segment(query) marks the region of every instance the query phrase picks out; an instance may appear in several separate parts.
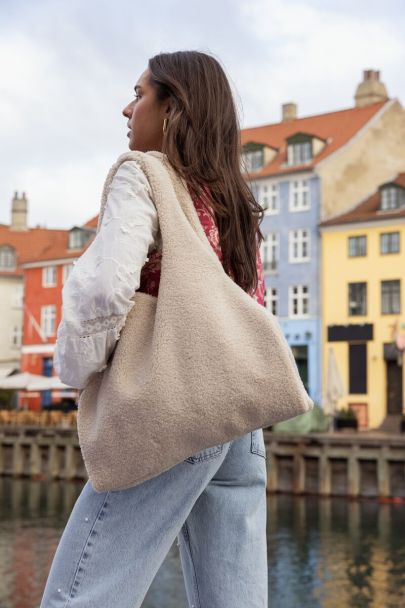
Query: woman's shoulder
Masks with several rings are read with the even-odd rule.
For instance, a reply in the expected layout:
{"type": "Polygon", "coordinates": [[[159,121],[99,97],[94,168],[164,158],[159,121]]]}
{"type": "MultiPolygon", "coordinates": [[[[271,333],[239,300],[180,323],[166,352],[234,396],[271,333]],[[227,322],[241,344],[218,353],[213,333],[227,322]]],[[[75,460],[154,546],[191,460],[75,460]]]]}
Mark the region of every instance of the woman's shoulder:
{"type": "Polygon", "coordinates": [[[135,158],[121,157],[124,155],[120,155],[115,164],[116,170],[112,182],[112,186],[129,186],[134,192],[139,192],[140,188],[146,191],[149,196],[152,197],[152,190],[148,179],[139,161],[135,158]]]}

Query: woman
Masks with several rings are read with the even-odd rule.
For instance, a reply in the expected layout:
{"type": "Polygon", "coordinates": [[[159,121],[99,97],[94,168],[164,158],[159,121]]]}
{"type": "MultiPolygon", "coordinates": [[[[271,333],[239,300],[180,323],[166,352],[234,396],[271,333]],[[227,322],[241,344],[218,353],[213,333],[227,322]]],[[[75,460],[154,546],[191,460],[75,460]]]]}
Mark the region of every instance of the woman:
{"type": "MultiPolygon", "coordinates": [[[[202,450],[166,471],[134,487],[120,491],[96,492],[88,480],[73,509],[58,546],[48,578],[40,608],[83,608],[139,608],[153,579],[177,536],[189,606],[193,608],[267,608],[266,483],[266,455],[262,428],[217,447],[202,450]]],[[[232,279],[264,306],[264,283],[259,248],[262,237],[259,226],[263,213],[243,179],[240,166],[240,135],[236,110],[228,80],[218,61],[210,55],[194,50],[160,54],[150,59],[135,87],[136,97],[122,111],[128,122],[129,149],[142,151],[157,150],[166,154],[170,162],[186,181],[202,225],[209,241],[232,279]]],[[[100,229],[92,243],[76,263],[63,289],[63,317],[58,329],[55,357],[55,368],[64,382],[83,389],[91,375],[105,368],[134,301],[130,299],[136,289],[158,296],[161,255],[158,219],[147,180],[136,161],[125,161],[113,179],[100,229]]]]}

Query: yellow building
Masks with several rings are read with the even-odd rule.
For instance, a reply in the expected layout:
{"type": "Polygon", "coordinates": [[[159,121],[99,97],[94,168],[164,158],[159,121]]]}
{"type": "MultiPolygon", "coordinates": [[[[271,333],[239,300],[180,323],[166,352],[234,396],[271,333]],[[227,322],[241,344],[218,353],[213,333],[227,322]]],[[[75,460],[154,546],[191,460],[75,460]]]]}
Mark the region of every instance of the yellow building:
{"type": "Polygon", "coordinates": [[[338,400],[338,409],[349,406],[357,412],[360,428],[374,428],[384,423],[384,428],[395,428],[404,409],[404,364],[401,350],[405,342],[405,173],[401,173],[384,183],[372,194],[350,211],[321,223],[322,257],[321,283],[322,288],[323,380],[324,401],[327,401],[329,360],[332,348],[336,368],[341,378],[345,395],[338,400]]]}

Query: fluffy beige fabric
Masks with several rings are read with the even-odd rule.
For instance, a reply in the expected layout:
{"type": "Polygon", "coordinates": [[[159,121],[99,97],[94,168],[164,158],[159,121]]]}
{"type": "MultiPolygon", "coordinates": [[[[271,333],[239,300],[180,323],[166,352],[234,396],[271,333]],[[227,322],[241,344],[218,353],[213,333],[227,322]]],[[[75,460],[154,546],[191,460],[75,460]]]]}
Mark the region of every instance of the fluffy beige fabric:
{"type": "Polygon", "coordinates": [[[149,181],[158,214],[163,246],[161,274],[158,298],[139,292],[134,293],[135,301],[107,368],[93,377],[80,395],[78,411],[78,431],[81,450],[90,480],[97,491],[124,489],[138,484],[166,470],[202,449],[232,440],[252,430],[291,418],[310,410],[314,405],[302,383],[290,348],[275,317],[236,284],[225,272],[219,259],[208,241],[184,181],[172,170],[163,152],[124,152],[110,169],[103,190],[100,219],[105,206],[109,185],[120,164],[129,159],[137,160],[149,181]]]}

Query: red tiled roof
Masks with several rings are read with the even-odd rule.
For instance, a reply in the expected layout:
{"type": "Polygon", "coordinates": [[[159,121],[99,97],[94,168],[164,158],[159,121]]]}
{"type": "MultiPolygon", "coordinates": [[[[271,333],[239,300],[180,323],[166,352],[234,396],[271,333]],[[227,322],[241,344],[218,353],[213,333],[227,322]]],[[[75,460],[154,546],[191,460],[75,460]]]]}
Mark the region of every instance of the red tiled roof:
{"type": "Polygon", "coordinates": [[[97,228],[98,223],[98,219],[99,215],[97,213],[97,215],[93,217],[84,224],[83,223],[83,227],[88,228],[97,228]]]}
{"type": "Polygon", "coordinates": [[[249,176],[254,179],[271,175],[313,168],[319,162],[343,146],[386,104],[391,101],[385,101],[374,103],[364,107],[356,107],[338,111],[284,121],[277,123],[242,129],[241,134],[241,141],[242,145],[252,142],[261,143],[276,148],[278,152],[271,162],[264,166],[260,171],[250,172],[249,176]],[[315,136],[326,141],[326,145],[314,158],[311,163],[293,167],[284,165],[287,159],[287,138],[300,133],[304,133],[315,136]]]}
{"type": "MultiPolygon", "coordinates": [[[[76,258],[82,254],[90,244],[92,240],[91,237],[82,249],[77,249],[73,250],[68,248],[69,234],[69,229],[31,228],[19,231],[11,230],[10,225],[0,224],[0,246],[9,245],[15,249],[17,257],[17,267],[15,271],[0,270],[0,276],[19,276],[23,275],[23,270],[20,265],[29,262],[36,262],[57,259],[67,259],[76,258]]],[[[82,227],[91,227],[90,224],[93,220],[90,221],[82,227]]]]}
{"type": "MultiPolygon", "coordinates": [[[[381,197],[379,189],[370,196],[364,200],[351,210],[321,223],[320,226],[327,226],[338,225],[347,223],[377,221],[383,219],[390,219],[405,218],[405,208],[389,210],[380,210],[380,199],[381,197]]],[[[397,175],[395,179],[380,185],[390,184],[395,184],[405,189],[405,172],[397,175]]]]}

